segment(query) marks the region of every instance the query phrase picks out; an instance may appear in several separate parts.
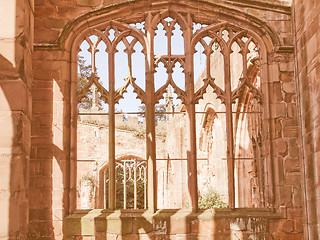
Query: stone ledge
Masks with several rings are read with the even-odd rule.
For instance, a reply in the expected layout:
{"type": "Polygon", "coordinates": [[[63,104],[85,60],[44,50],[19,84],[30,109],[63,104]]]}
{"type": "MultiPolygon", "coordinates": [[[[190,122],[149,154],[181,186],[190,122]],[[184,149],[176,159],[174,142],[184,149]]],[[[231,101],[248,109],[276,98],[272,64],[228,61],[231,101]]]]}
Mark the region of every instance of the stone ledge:
{"type": "Polygon", "coordinates": [[[231,232],[240,231],[246,234],[254,233],[264,236],[270,236],[269,229],[269,224],[280,220],[280,214],[273,212],[269,209],[260,209],[244,208],[242,209],[218,209],[200,210],[195,213],[189,210],[184,209],[170,210],[159,210],[154,213],[149,212],[145,210],[102,210],[98,209],[92,210],[78,210],[64,219],[64,233],[65,239],[71,239],[77,236],[107,236],[100,239],[108,239],[107,235],[123,236],[144,235],[153,236],[157,235],[167,236],[183,234],[188,235],[196,235],[207,236],[209,240],[214,237],[230,236],[231,232]]]}

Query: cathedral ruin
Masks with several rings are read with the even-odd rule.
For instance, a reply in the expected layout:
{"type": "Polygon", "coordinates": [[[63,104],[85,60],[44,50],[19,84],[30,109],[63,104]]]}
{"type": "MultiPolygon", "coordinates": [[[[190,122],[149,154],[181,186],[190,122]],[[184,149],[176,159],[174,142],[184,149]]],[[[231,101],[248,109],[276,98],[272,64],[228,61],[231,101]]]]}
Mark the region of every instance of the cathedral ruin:
{"type": "Polygon", "coordinates": [[[0,38],[0,167],[1,171],[0,186],[1,217],[0,238],[6,239],[123,240],[158,240],[162,239],[185,240],[268,240],[315,240],[320,239],[320,178],[318,157],[319,149],[319,131],[320,25],[320,2],[313,0],[69,0],[12,0],[1,3],[0,38]]]}

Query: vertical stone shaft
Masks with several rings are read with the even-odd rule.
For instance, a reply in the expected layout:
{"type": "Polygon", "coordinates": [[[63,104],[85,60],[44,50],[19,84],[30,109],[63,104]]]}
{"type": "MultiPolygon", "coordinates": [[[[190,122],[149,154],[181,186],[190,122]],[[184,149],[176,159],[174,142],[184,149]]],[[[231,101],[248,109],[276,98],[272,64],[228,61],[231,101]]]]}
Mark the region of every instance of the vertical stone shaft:
{"type": "Polygon", "coordinates": [[[116,176],[115,169],[115,110],[114,102],[115,92],[115,87],[114,58],[114,54],[113,52],[109,52],[108,56],[109,64],[109,100],[108,98],[109,106],[109,192],[108,190],[109,196],[108,195],[109,201],[108,200],[109,206],[110,209],[115,209],[116,207],[116,184],[115,180],[116,176]]]}
{"type": "Polygon", "coordinates": [[[154,30],[150,27],[151,19],[151,14],[148,15],[146,22],[147,39],[146,64],[146,98],[145,102],[146,106],[146,140],[147,174],[147,207],[149,211],[154,212],[157,208],[157,193],[156,170],[156,153],[155,130],[155,114],[154,79],[154,53],[153,49],[154,35],[154,30]]]}
{"type": "Polygon", "coordinates": [[[124,198],[123,203],[123,208],[126,209],[127,207],[127,190],[126,192],[127,188],[126,186],[127,180],[126,176],[127,174],[127,168],[126,170],[127,166],[126,161],[124,161],[123,164],[123,200],[124,198]]]}
{"type": "Polygon", "coordinates": [[[134,180],[133,178],[134,186],[134,209],[137,209],[137,159],[135,159],[134,162],[134,168],[133,166],[134,174],[134,180]]]}
{"type": "Polygon", "coordinates": [[[188,188],[191,205],[193,211],[197,211],[198,207],[198,197],[197,174],[197,162],[196,139],[196,121],[195,114],[194,93],[193,68],[193,52],[191,48],[192,28],[192,21],[190,15],[189,18],[188,27],[185,31],[185,48],[186,60],[185,69],[186,101],[186,107],[187,119],[186,123],[187,135],[187,160],[188,182],[188,188]]]}
{"type": "Polygon", "coordinates": [[[226,103],[226,120],[227,142],[227,158],[228,180],[228,189],[229,203],[229,207],[234,208],[235,206],[235,196],[234,173],[234,152],[233,135],[233,131],[232,108],[232,102],[231,85],[230,62],[230,52],[228,51],[224,53],[224,57],[225,65],[224,63],[225,81],[226,103]]]}

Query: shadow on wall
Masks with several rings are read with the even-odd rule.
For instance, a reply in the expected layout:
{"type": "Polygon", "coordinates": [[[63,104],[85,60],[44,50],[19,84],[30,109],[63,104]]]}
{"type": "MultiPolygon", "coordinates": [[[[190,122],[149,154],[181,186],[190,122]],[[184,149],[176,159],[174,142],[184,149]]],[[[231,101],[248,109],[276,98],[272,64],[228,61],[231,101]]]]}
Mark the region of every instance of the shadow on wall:
{"type": "Polygon", "coordinates": [[[62,81],[53,77],[53,73],[57,70],[53,64],[49,63],[46,59],[42,59],[42,54],[35,53],[35,58],[41,56],[33,62],[43,62],[50,69],[35,69],[36,72],[33,84],[33,89],[32,142],[32,152],[30,162],[31,166],[30,171],[30,192],[29,197],[30,205],[30,221],[28,239],[58,239],[62,238],[63,228],[63,218],[68,214],[69,206],[69,182],[68,153],[64,150],[69,148],[68,146],[69,142],[66,135],[68,125],[59,118],[65,115],[65,107],[62,113],[57,113],[57,105],[63,104],[66,97],[63,90],[62,81]],[[60,96],[61,93],[61,102],[56,101],[60,96]],[[43,86],[44,79],[41,79],[42,75],[45,80],[46,84],[43,86]]]}
{"type": "MultiPolygon", "coordinates": [[[[0,54],[0,130],[1,134],[0,141],[0,155],[1,193],[0,197],[1,209],[1,223],[0,238],[19,239],[25,239],[28,228],[28,189],[29,181],[28,177],[30,149],[30,120],[28,114],[28,107],[27,105],[28,99],[23,99],[28,96],[23,82],[24,78],[24,61],[17,59],[18,65],[16,68],[7,58],[0,54]]],[[[22,39],[16,39],[17,42],[22,39]]],[[[20,45],[15,48],[22,47],[20,45]]]]}
{"type": "Polygon", "coordinates": [[[188,211],[188,212],[178,209],[160,210],[153,214],[145,210],[138,209],[136,210],[117,210],[113,211],[109,210],[78,210],[73,214],[69,216],[65,219],[64,226],[65,231],[64,236],[65,240],[80,239],[84,236],[94,236],[98,239],[114,239],[121,235],[123,239],[133,240],[148,239],[169,239],[174,235],[184,235],[188,234],[193,239],[198,239],[198,230],[193,225],[199,226],[197,220],[197,216],[188,211]]]}
{"type": "Polygon", "coordinates": [[[172,209],[160,210],[155,213],[148,212],[147,210],[101,210],[97,209],[93,210],[78,210],[73,214],[67,217],[64,222],[65,227],[64,240],[85,239],[99,239],[103,240],[110,239],[143,240],[172,239],[205,239],[207,240],[220,239],[228,240],[233,239],[269,239],[274,238],[271,231],[279,226],[280,215],[268,209],[214,209],[200,210],[196,213],[186,209],[172,209]]]}
{"type": "MultiPolygon", "coordinates": [[[[25,21],[24,15],[27,11],[29,6],[25,8],[25,13],[20,10],[26,6],[19,1],[14,7],[12,12],[8,9],[8,15],[12,16],[16,19],[15,24],[15,37],[0,40],[2,47],[7,44],[12,44],[12,49],[3,49],[11,54],[14,54],[13,59],[9,60],[5,56],[0,54],[0,128],[1,135],[0,140],[0,153],[1,193],[0,198],[1,210],[1,217],[0,238],[11,239],[52,239],[54,235],[53,233],[52,212],[52,162],[53,158],[52,135],[52,108],[44,108],[37,95],[33,104],[34,111],[31,114],[31,95],[32,71],[31,60],[32,56],[29,48],[33,43],[27,40],[33,38],[28,35],[29,22],[25,23],[20,21],[25,21]],[[40,111],[49,111],[46,116],[51,116],[44,125],[40,111]],[[33,135],[34,146],[31,149],[31,135],[33,135]],[[35,128],[31,129],[31,120],[34,124],[35,128]],[[17,18],[18,14],[21,18],[17,18]]],[[[53,100],[51,94],[46,100],[52,104],[53,100]]]]}

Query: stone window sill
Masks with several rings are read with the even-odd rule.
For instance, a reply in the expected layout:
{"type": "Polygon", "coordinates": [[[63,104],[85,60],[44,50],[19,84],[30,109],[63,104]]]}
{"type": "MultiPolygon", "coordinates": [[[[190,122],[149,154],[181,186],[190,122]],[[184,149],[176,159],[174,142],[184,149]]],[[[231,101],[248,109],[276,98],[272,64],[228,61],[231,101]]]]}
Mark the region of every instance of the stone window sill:
{"type": "Polygon", "coordinates": [[[241,234],[265,234],[263,236],[268,236],[268,230],[272,224],[276,224],[281,218],[280,214],[266,208],[242,208],[232,209],[227,208],[223,209],[214,209],[200,210],[196,213],[186,209],[163,209],[153,213],[143,210],[116,210],[112,211],[107,209],[82,210],[78,210],[64,219],[65,231],[64,233],[65,239],[73,239],[77,236],[99,236],[103,239],[109,239],[109,235],[119,236],[129,235],[131,236],[136,235],[161,235],[165,236],[178,235],[191,235],[202,236],[210,238],[217,235],[222,236],[229,236],[233,232],[241,232],[241,234]]]}

